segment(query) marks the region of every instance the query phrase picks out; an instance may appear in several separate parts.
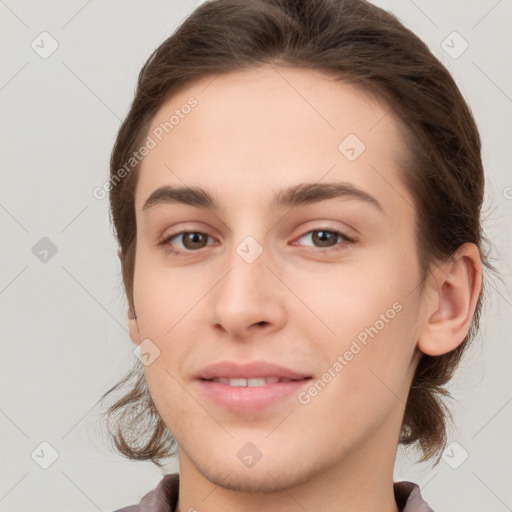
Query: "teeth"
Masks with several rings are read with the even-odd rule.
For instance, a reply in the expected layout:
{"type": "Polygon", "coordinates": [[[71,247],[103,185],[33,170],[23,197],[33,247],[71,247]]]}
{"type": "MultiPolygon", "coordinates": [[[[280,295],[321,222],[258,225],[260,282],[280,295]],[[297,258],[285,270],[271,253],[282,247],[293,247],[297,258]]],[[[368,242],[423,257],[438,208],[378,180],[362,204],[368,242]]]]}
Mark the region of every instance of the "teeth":
{"type": "Polygon", "coordinates": [[[288,382],[293,379],[281,379],[277,377],[268,377],[266,378],[251,378],[247,379],[243,378],[234,378],[230,379],[226,378],[215,378],[210,381],[214,382],[219,383],[235,387],[256,387],[263,386],[271,384],[275,384],[279,382],[288,382]]]}
{"type": "Polygon", "coordinates": [[[229,384],[230,386],[243,387],[247,386],[247,379],[241,378],[238,378],[234,379],[229,379],[229,384]]]}

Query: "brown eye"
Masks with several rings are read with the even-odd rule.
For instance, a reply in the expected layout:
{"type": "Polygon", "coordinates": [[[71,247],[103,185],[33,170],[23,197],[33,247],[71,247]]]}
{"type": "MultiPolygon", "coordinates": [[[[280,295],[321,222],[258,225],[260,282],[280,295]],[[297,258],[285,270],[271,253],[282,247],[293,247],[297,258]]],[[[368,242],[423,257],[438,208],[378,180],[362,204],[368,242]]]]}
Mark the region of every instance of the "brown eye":
{"type": "Polygon", "coordinates": [[[168,237],[160,243],[162,244],[167,251],[174,254],[178,254],[190,252],[194,252],[208,245],[208,238],[210,238],[207,234],[200,232],[184,232],[176,233],[168,237]]]}
{"type": "Polygon", "coordinates": [[[320,229],[310,231],[302,236],[299,240],[304,239],[302,238],[310,237],[315,247],[320,248],[329,248],[334,247],[340,242],[352,242],[352,240],[348,237],[339,231],[335,230],[320,229]]]}
{"type": "Polygon", "coordinates": [[[319,244],[320,247],[330,247],[333,243],[337,243],[337,240],[339,236],[338,234],[331,231],[313,231],[312,239],[314,243],[319,244]]]}
{"type": "Polygon", "coordinates": [[[206,245],[207,240],[208,236],[203,233],[197,232],[186,232],[181,235],[184,247],[191,250],[201,248],[206,245]]]}

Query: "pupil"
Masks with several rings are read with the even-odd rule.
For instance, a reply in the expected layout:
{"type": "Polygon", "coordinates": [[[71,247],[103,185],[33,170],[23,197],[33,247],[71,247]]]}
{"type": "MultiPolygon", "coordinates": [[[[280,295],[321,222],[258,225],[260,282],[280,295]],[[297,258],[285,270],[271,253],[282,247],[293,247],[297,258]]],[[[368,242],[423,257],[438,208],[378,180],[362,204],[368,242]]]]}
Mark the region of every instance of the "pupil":
{"type": "Polygon", "coordinates": [[[333,233],[332,233],[328,231],[318,231],[319,235],[316,235],[315,237],[320,243],[324,245],[329,243],[329,239],[332,238],[333,233]]]}
{"type": "Polygon", "coordinates": [[[188,239],[192,244],[194,247],[197,243],[201,244],[202,234],[198,233],[189,233],[186,239],[188,239]]]}

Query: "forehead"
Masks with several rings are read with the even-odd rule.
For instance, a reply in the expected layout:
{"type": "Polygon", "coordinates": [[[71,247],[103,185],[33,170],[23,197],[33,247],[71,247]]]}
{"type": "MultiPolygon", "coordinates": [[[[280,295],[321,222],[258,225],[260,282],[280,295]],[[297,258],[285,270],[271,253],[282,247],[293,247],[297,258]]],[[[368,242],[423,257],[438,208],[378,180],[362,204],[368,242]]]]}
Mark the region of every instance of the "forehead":
{"type": "Polygon", "coordinates": [[[367,190],[382,187],[386,181],[394,184],[390,187],[400,187],[397,170],[401,146],[398,121],[389,106],[352,84],[335,80],[332,74],[303,69],[265,66],[258,68],[205,77],[183,88],[166,101],[154,116],[147,133],[154,141],[154,148],[142,159],[136,195],[136,210],[140,211],[145,198],[156,188],[164,184],[195,185],[222,191],[241,206],[247,205],[247,200],[301,182],[317,182],[323,179],[347,181],[367,190]]]}

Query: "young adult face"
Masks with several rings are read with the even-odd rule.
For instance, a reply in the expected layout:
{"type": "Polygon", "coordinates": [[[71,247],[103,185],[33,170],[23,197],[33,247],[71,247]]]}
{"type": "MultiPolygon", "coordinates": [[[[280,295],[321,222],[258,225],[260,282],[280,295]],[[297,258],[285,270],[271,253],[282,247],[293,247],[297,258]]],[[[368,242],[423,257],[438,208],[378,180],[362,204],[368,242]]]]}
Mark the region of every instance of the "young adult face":
{"type": "Polygon", "coordinates": [[[158,111],[148,132],[158,144],[142,160],[135,198],[137,233],[134,296],[136,319],[129,319],[130,336],[137,345],[144,340],[152,362],[145,367],[147,383],[158,411],[179,445],[180,468],[231,489],[268,491],[299,485],[327,472],[360,471],[369,479],[387,471],[390,478],[406,399],[419,354],[417,344],[425,335],[426,322],[439,304],[432,294],[422,294],[415,234],[415,207],[399,176],[400,137],[391,110],[348,84],[333,81],[325,74],[299,69],[266,67],[201,79],[173,96],[158,111]],[[299,197],[282,193],[301,184],[342,184],[359,192],[317,201],[274,204],[274,198],[299,197]],[[162,199],[145,208],[146,201],[160,187],[199,187],[215,199],[216,210],[162,199]],[[167,134],[160,127],[193,96],[198,102],[167,134]],[[289,383],[258,380],[263,376],[299,379],[289,383]],[[239,387],[245,374],[256,387],[239,387]],[[229,385],[204,379],[233,378],[229,385]],[[208,368],[227,361],[231,367],[208,368]]]}

